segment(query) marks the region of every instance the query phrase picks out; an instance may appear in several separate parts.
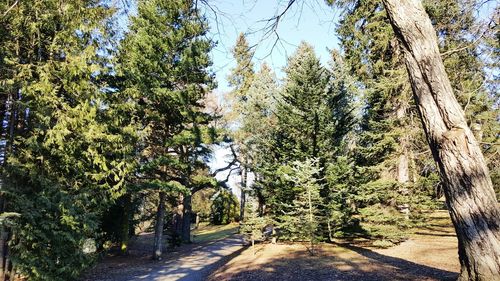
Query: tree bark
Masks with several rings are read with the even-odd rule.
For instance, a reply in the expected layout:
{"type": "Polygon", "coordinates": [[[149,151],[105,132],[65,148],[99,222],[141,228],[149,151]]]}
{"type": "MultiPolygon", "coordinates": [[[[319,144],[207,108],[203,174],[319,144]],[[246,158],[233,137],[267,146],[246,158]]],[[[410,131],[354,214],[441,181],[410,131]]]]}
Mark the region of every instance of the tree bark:
{"type": "Polygon", "coordinates": [[[241,174],[241,185],[240,204],[240,213],[239,220],[241,223],[244,219],[245,213],[246,197],[247,179],[247,171],[246,167],[242,167],[241,174]]]}
{"type": "Polygon", "coordinates": [[[189,195],[185,195],[184,198],[183,202],[184,208],[182,222],[182,233],[181,237],[183,242],[186,243],[191,243],[191,231],[192,209],[192,196],[190,193],[189,195]]]}
{"type": "Polygon", "coordinates": [[[121,236],[120,234],[121,245],[120,249],[122,254],[124,255],[128,253],[128,246],[130,235],[130,227],[131,205],[131,195],[132,194],[128,193],[124,195],[123,209],[121,227],[121,236]]]}
{"type": "Polygon", "coordinates": [[[157,212],[156,217],[155,231],[154,242],[154,248],[153,259],[157,260],[161,260],[161,256],[163,251],[163,244],[162,246],[163,238],[164,219],[165,215],[165,193],[160,191],[159,196],[159,203],[157,212]]]}
{"type": "Polygon", "coordinates": [[[175,208],[172,221],[174,234],[178,239],[182,239],[183,226],[184,208],[184,195],[181,193],[177,199],[177,205],[175,208]]]}
{"type": "Polygon", "coordinates": [[[396,34],[403,44],[406,65],[415,99],[433,156],[439,167],[444,187],[447,205],[457,234],[461,267],[460,280],[500,280],[500,210],[485,161],[477,141],[466,122],[464,113],[454,95],[439,52],[437,36],[420,0],[383,0],[390,21],[396,34]]]}

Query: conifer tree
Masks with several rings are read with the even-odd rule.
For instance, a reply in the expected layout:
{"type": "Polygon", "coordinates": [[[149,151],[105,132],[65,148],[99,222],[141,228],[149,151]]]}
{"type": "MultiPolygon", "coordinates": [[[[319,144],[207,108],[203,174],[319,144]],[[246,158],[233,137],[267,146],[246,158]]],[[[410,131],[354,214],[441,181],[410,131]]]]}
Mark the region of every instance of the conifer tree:
{"type": "MultiPolygon", "coordinates": [[[[381,1],[349,1],[336,3],[347,9],[338,30],[352,73],[356,75],[365,88],[365,108],[361,125],[361,136],[357,144],[357,164],[370,172],[362,189],[365,198],[386,198],[380,202],[384,205],[394,205],[405,206],[417,210],[431,203],[430,199],[441,196],[438,173],[418,121],[418,114],[410,93],[410,83],[407,79],[400,43],[397,41],[384,9],[381,1]],[[372,196],[376,194],[383,195],[391,194],[391,196],[372,196]]],[[[491,109],[491,102],[480,85],[483,84],[480,56],[472,49],[449,53],[456,47],[471,43],[471,30],[474,22],[471,9],[455,1],[427,1],[426,6],[441,38],[441,49],[443,53],[446,66],[454,70],[451,76],[451,81],[457,95],[463,106],[467,104],[466,111],[470,123],[485,124],[484,128],[491,128],[495,114],[491,109]],[[459,63],[467,60],[470,63],[459,63]]]]}
{"type": "MultiPolygon", "coordinates": [[[[468,31],[471,17],[467,14],[472,10],[459,8],[461,4],[473,3],[473,1],[448,1],[445,9],[435,2],[427,3],[426,9],[430,14],[430,18],[420,1],[394,1],[384,0],[375,11],[387,11],[387,17],[394,31],[394,37],[404,44],[400,46],[410,80],[414,97],[433,156],[438,165],[447,201],[459,241],[459,251],[462,268],[461,279],[480,280],[495,279],[498,275],[498,244],[497,225],[493,218],[498,216],[491,180],[479,146],[470,129],[470,124],[475,124],[474,120],[468,120],[468,106],[460,105],[463,96],[462,87],[468,85],[474,85],[474,79],[468,81],[456,80],[445,73],[446,55],[462,51],[463,60],[471,63],[471,70],[476,67],[479,57],[474,55],[475,43],[470,41],[473,37],[468,31]],[[457,48],[452,51],[443,52],[438,49],[466,41],[470,48],[457,48]],[[480,236],[471,237],[469,233],[481,233],[480,236]],[[446,142],[450,134],[454,142],[446,142]],[[460,143],[468,143],[465,150],[460,143]],[[458,29],[452,25],[459,22],[458,29]]],[[[348,3],[337,1],[352,14],[361,14],[358,9],[368,3],[356,1],[348,3]]],[[[356,28],[362,28],[374,25],[364,18],[356,28]]],[[[468,101],[473,101],[472,94],[479,91],[468,92],[468,101]]],[[[487,105],[481,97],[478,102],[487,105]]],[[[471,76],[464,75],[465,80],[471,76]]],[[[477,113],[475,116],[485,118],[477,113]]]]}
{"type": "Polygon", "coordinates": [[[189,240],[189,229],[191,206],[191,193],[195,191],[191,178],[199,167],[204,165],[199,157],[208,152],[203,142],[207,141],[206,137],[208,132],[206,127],[210,119],[203,111],[203,99],[207,91],[211,89],[213,82],[213,75],[209,73],[208,68],[211,64],[208,54],[213,44],[205,36],[207,29],[206,22],[196,9],[193,1],[154,0],[139,3],[137,16],[132,18],[130,29],[121,47],[120,70],[124,80],[124,90],[136,105],[138,115],[142,123],[142,130],[148,133],[140,148],[140,168],[137,181],[139,185],[159,192],[159,202],[156,221],[154,258],[161,258],[165,200],[167,196],[182,196],[183,211],[179,219],[182,223],[181,232],[187,232],[185,239],[189,240]]]}
{"type": "MultiPolygon", "coordinates": [[[[20,1],[3,7],[8,9],[2,11],[2,69],[0,90],[6,106],[3,117],[2,136],[7,140],[3,158],[2,181],[5,199],[3,211],[19,213],[19,217],[5,225],[10,228],[9,258],[20,273],[34,280],[65,280],[75,278],[79,272],[91,263],[96,256],[94,252],[100,237],[98,218],[111,202],[123,193],[124,180],[133,168],[133,160],[130,156],[135,138],[135,129],[126,121],[117,126],[115,111],[110,108],[107,87],[102,78],[108,73],[105,50],[99,47],[108,44],[107,21],[112,14],[112,10],[98,1],[75,1],[62,3],[58,1],[20,1]]],[[[4,272],[10,270],[9,262],[5,260],[4,272]]]]}
{"type": "Polygon", "coordinates": [[[284,179],[296,192],[291,204],[285,204],[284,214],[281,219],[281,228],[292,241],[309,241],[309,252],[314,255],[314,246],[318,241],[318,229],[322,216],[321,208],[322,200],[320,193],[321,188],[319,179],[317,177],[321,170],[318,166],[317,159],[310,158],[303,161],[293,161],[290,167],[284,166],[282,170],[284,179]]]}
{"type": "Polygon", "coordinates": [[[238,161],[240,165],[240,220],[243,220],[244,216],[247,188],[247,184],[249,168],[248,149],[246,146],[246,140],[250,137],[249,132],[240,129],[242,122],[244,122],[245,107],[248,100],[248,91],[253,80],[254,72],[252,59],[253,57],[253,52],[250,47],[244,34],[240,33],[237,39],[235,46],[232,51],[236,64],[232,69],[228,77],[229,84],[234,89],[228,94],[231,101],[231,112],[227,114],[229,121],[236,129],[232,132],[233,138],[237,145],[239,152],[238,161]]]}

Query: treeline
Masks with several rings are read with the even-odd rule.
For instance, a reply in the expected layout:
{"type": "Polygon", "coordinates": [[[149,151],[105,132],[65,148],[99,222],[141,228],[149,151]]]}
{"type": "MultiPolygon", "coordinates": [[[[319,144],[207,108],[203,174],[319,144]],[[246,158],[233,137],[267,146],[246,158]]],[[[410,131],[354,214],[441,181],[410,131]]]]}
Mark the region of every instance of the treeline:
{"type": "Polygon", "coordinates": [[[17,273],[32,280],[73,280],[113,243],[120,243],[122,252],[126,252],[129,237],[137,226],[149,221],[155,222],[155,248],[152,254],[159,260],[165,247],[163,229],[173,229],[169,236],[178,241],[189,241],[192,216],[191,195],[204,188],[220,186],[207,166],[206,158],[210,155],[209,144],[220,141],[215,122],[217,117],[206,105],[207,95],[214,87],[214,74],[210,69],[212,63],[209,54],[214,44],[207,36],[208,23],[196,8],[194,1],[150,0],[131,3],[138,9],[135,15],[127,16],[110,1],[90,0],[60,1],[53,0],[7,1],[0,3],[0,57],[1,139],[0,143],[1,181],[0,209],[1,213],[0,260],[2,279],[14,280],[17,273]],[[128,16],[128,28],[122,32],[128,16]]]}
{"type": "MultiPolygon", "coordinates": [[[[444,207],[443,185],[423,131],[403,58],[401,42],[397,40],[381,1],[332,1],[345,12],[337,28],[342,52],[332,51],[329,65],[323,66],[309,44],[303,42],[291,56],[284,70],[285,78],[279,82],[265,63],[256,73],[252,61],[253,54],[244,35],[240,35],[233,52],[237,64],[231,75],[235,89],[230,95],[233,101],[232,110],[228,115],[236,124],[235,139],[239,147],[244,167],[256,176],[253,183],[242,182],[243,193],[249,193],[254,203],[247,207],[246,231],[255,235],[254,231],[270,224],[277,228],[275,235],[282,239],[311,242],[332,240],[339,237],[376,237],[375,244],[389,246],[403,239],[410,228],[425,225],[426,213],[438,207],[444,207]]],[[[499,191],[498,134],[499,130],[497,89],[490,75],[496,66],[491,64],[498,45],[493,36],[477,19],[478,3],[471,1],[424,1],[425,7],[435,27],[440,40],[439,47],[455,93],[487,160],[497,195],[499,191]]]]}
{"type": "MultiPolygon", "coordinates": [[[[129,238],[136,228],[155,228],[154,258],[160,259],[165,246],[164,230],[168,230],[173,244],[190,241],[194,211],[215,223],[227,223],[239,217],[253,234],[269,223],[277,226],[281,239],[316,241],[356,235],[379,238],[391,242],[401,239],[405,229],[424,222],[422,213],[433,208],[442,194],[442,184],[421,128],[401,52],[403,48],[393,32],[380,1],[327,1],[345,10],[338,28],[342,52],[332,52],[329,66],[322,65],[309,44],[303,42],[287,62],[284,81],[278,81],[269,67],[264,64],[255,72],[252,51],[244,36],[240,36],[233,53],[236,63],[229,80],[234,90],[230,93],[231,109],[222,122],[219,109],[212,106],[208,95],[215,86],[209,53],[215,44],[207,35],[208,22],[197,9],[198,1],[151,0],[131,2],[137,13],[125,15],[109,1],[91,0],[7,0],[0,3],[0,167],[0,273],[3,279],[14,280],[17,273],[32,280],[73,280],[114,243],[126,254],[129,238]],[[211,144],[230,141],[234,159],[225,167],[212,172],[207,165],[211,144]],[[218,182],[214,176],[225,169],[240,170],[242,191],[238,213],[234,195],[225,189],[228,179],[218,182]],[[205,207],[208,198],[214,203],[205,207]]],[[[476,1],[424,1],[438,34],[441,51],[452,85],[488,161],[495,187],[499,187],[497,87],[491,77],[498,61],[498,40],[478,22],[476,1]]]]}

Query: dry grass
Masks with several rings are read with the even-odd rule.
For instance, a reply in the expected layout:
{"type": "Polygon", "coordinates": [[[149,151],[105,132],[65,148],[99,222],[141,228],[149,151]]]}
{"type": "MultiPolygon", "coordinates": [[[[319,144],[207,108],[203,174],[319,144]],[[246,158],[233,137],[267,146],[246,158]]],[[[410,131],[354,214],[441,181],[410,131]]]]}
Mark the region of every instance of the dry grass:
{"type": "Polygon", "coordinates": [[[454,235],[450,220],[446,212],[439,212],[433,215],[433,221],[429,227],[416,231],[409,240],[389,249],[377,249],[345,242],[340,242],[336,244],[321,244],[316,256],[310,256],[304,245],[296,244],[291,245],[283,244],[261,244],[256,246],[257,250],[255,255],[250,247],[211,275],[208,280],[301,280],[432,280],[455,280],[458,274],[459,268],[457,249],[457,241],[454,235]]]}

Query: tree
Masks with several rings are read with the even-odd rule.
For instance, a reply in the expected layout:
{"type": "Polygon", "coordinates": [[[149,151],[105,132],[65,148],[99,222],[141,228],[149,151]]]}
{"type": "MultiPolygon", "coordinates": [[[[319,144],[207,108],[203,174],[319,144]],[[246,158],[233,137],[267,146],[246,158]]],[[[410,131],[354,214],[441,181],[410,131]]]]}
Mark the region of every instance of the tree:
{"type": "Polygon", "coordinates": [[[395,32],[403,46],[405,60],[413,91],[425,132],[435,160],[438,164],[445,187],[444,191],[459,242],[459,254],[462,269],[459,280],[494,280],[500,278],[500,224],[498,220],[500,212],[484,157],[476,140],[465,119],[465,115],[454,94],[440,55],[434,28],[420,1],[401,1],[383,0],[384,4],[395,32]]]}
{"type": "MultiPolygon", "coordinates": [[[[274,171],[285,165],[289,165],[294,161],[304,161],[310,158],[316,158],[321,172],[315,175],[316,179],[321,185],[321,192],[323,197],[328,197],[329,193],[324,176],[328,166],[335,162],[336,157],[345,154],[345,140],[347,133],[351,131],[355,121],[353,114],[354,108],[352,104],[353,95],[352,90],[347,84],[349,79],[342,70],[341,59],[336,55],[332,56],[333,60],[330,69],[323,67],[311,46],[303,42],[289,60],[285,70],[287,75],[283,89],[276,98],[274,114],[275,125],[271,127],[271,131],[267,146],[270,148],[263,151],[262,172],[262,177],[267,178],[265,187],[271,214],[274,218],[279,221],[283,204],[291,204],[295,195],[294,189],[274,176],[274,171]]],[[[322,223],[322,227],[326,228],[326,223],[322,223]]]]}
{"type": "Polygon", "coordinates": [[[64,280],[75,278],[81,270],[93,262],[96,256],[95,251],[101,247],[99,223],[98,219],[104,210],[124,192],[124,180],[133,169],[132,144],[135,140],[135,127],[126,121],[121,123],[110,105],[109,92],[104,78],[109,72],[106,51],[102,46],[109,44],[110,35],[106,25],[112,14],[111,8],[96,1],[76,1],[62,3],[58,1],[9,1],[7,6],[2,4],[1,31],[2,35],[2,71],[0,75],[1,95],[5,97],[2,136],[7,138],[7,145],[3,155],[2,182],[4,212],[18,213],[19,217],[2,225],[10,229],[9,256],[4,271],[19,272],[33,280],[64,280]]]}
{"type": "Polygon", "coordinates": [[[208,53],[214,44],[205,37],[208,28],[205,20],[200,15],[193,1],[154,0],[139,3],[137,16],[132,18],[129,32],[123,42],[120,49],[119,72],[124,82],[122,86],[124,91],[136,105],[142,129],[147,134],[139,147],[139,160],[140,168],[137,172],[137,184],[145,188],[158,191],[159,199],[156,223],[154,258],[161,259],[164,210],[166,196],[182,196],[179,204],[183,204],[178,220],[182,222],[178,234],[189,241],[191,210],[191,194],[196,191],[191,177],[206,166],[200,158],[209,153],[206,144],[209,133],[207,126],[211,118],[208,114],[203,112],[203,101],[207,92],[213,85],[213,75],[207,70],[211,63],[208,53]]]}
{"type": "Polygon", "coordinates": [[[248,92],[253,80],[254,74],[252,58],[254,54],[250,48],[244,33],[240,33],[237,39],[235,46],[232,51],[233,56],[236,62],[236,66],[232,69],[228,78],[230,86],[234,87],[229,96],[232,102],[231,107],[232,111],[227,116],[230,121],[238,128],[233,133],[233,137],[238,145],[239,150],[240,174],[241,178],[240,183],[240,220],[244,219],[246,197],[248,177],[248,150],[246,146],[246,141],[249,137],[249,133],[239,128],[244,120],[245,108],[248,101],[248,92]]]}
{"type": "MultiPolygon", "coordinates": [[[[275,113],[276,105],[276,99],[279,95],[277,82],[274,74],[267,64],[263,63],[258,71],[254,76],[247,94],[247,100],[242,106],[241,126],[239,129],[239,136],[244,136],[244,142],[246,149],[246,168],[254,174],[254,183],[251,190],[246,186],[248,192],[258,198],[258,214],[263,215],[264,201],[262,181],[262,175],[265,171],[269,163],[269,156],[273,154],[274,149],[270,140],[277,121],[275,113]]],[[[242,181],[242,186],[246,185],[246,181],[242,181]]]]}
{"type": "Polygon", "coordinates": [[[309,241],[309,252],[314,255],[314,246],[318,240],[317,234],[322,214],[320,206],[322,203],[320,192],[321,187],[317,177],[321,170],[318,166],[318,160],[310,158],[303,161],[295,161],[291,163],[291,167],[283,166],[283,176],[286,181],[293,186],[292,188],[297,192],[293,199],[292,204],[285,206],[285,214],[282,218],[281,229],[287,232],[291,240],[305,241],[309,241]]]}
{"type": "Polygon", "coordinates": [[[430,159],[430,152],[424,145],[425,137],[418,123],[416,110],[411,98],[411,89],[404,66],[399,44],[387,18],[381,2],[376,0],[362,2],[354,0],[336,4],[345,9],[337,31],[340,37],[342,50],[345,54],[346,68],[360,88],[358,97],[362,108],[360,121],[351,145],[352,154],[349,158],[354,160],[354,166],[350,165],[352,171],[356,170],[364,176],[355,176],[356,190],[351,199],[352,209],[362,213],[362,226],[371,233],[386,236],[403,236],[406,226],[411,226],[413,221],[419,219],[419,212],[431,205],[435,188],[438,184],[435,174],[437,170],[430,159]],[[410,217],[397,212],[398,206],[412,210],[410,217]]]}
{"type": "Polygon", "coordinates": [[[237,197],[229,191],[224,189],[219,189],[216,194],[213,195],[211,209],[210,222],[215,225],[229,224],[229,223],[237,221],[239,217],[238,212],[238,204],[237,197]]]}
{"type": "MultiPolygon", "coordinates": [[[[466,121],[464,113],[454,94],[440,55],[435,30],[421,2],[417,0],[400,1],[384,0],[383,3],[394,32],[401,43],[414,97],[433,156],[438,165],[443,183],[447,202],[459,241],[459,254],[462,267],[460,279],[481,280],[498,279],[500,250],[499,244],[499,223],[497,219],[500,212],[484,157],[476,140],[466,121]]],[[[296,2],[295,0],[290,0],[285,11],[296,2]]],[[[273,18],[278,22],[283,13],[273,18]]],[[[326,0],[331,4],[337,1],[326,0]]]]}

